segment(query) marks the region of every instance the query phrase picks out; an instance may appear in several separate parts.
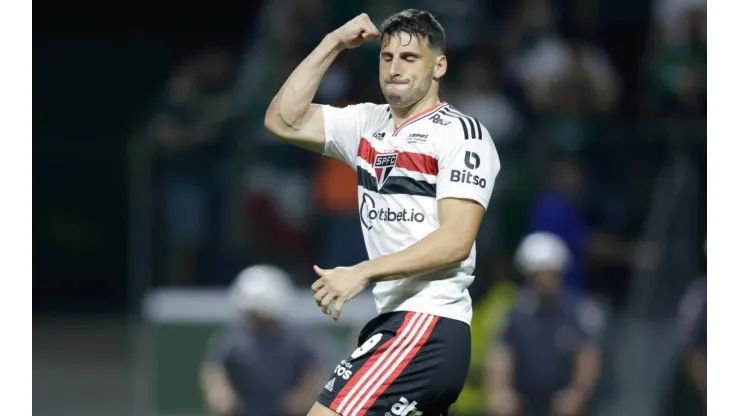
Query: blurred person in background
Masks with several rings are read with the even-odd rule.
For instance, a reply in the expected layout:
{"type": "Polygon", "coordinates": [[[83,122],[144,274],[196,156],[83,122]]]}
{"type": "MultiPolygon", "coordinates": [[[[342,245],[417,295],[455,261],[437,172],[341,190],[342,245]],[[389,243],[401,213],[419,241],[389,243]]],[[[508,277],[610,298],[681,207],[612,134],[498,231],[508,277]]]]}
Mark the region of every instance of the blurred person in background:
{"type": "Polygon", "coordinates": [[[668,389],[661,415],[672,416],[706,415],[707,397],[707,276],[702,275],[689,285],[682,297],[678,306],[677,327],[679,338],[679,350],[678,359],[674,368],[673,384],[668,389]]]}
{"type": "Polygon", "coordinates": [[[662,42],[666,45],[674,45],[685,44],[691,36],[690,29],[686,24],[687,22],[686,18],[688,14],[695,12],[704,15],[706,14],[707,4],[707,0],[655,0],[652,4],[652,15],[655,25],[654,29],[659,32],[659,36],[662,42]]]}
{"type": "Polygon", "coordinates": [[[458,107],[461,111],[474,117],[489,129],[492,139],[497,145],[512,139],[520,126],[520,120],[516,110],[512,104],[503,93],[500,87],[498,75],[493,66],[481,60],[468,62],[464,67],[459,88],[455,93],[456,99],[459,103],[458,107]]]}
{"type": "Polygon", "coordinates": [[[552,3],[547,0],[526,0],[520,3],[514,18],[507,29],[503,45],[505,50],[510,57],[506,65],[508,73],[522,88],[529,104],[535,111],[563,111],[561,100],[576,107],[583,112],[600,112],[608,110],[618,97],[617,77],[607,54],[597,45],[558,32],[552,3]]]}
{"type": "Polygon", "coordinates": [[[502,38],[504,72],[509,84],[507,90],[515,92],[523,112],[532,117],[531,122],[546,143],[560,150],[572,152],[581,151],[592,141],[599,138],[597,121],[612,112],[620,96],[620,80],[606,52],[598,45],[574,34],[558,31],[558,24],[564,11],[555,9],[555,4],[547,0],[527,0],[519,3],[513,18],[508,25],[502,38]]]}
{"type": "Polygon", "coordinates": [[[529,233],[546,232],[554,234],[566,244],[571,260],[563,271],[563,289],[577,296],[585,292],[588,286],[586,277],[588,262],[625,265],[641,268],[653,267],[656,260],[653,246],[646,244],[634,244],[627,242],[612,234],[591,228],[585,214],[586,178],[582,166],[574,156],[557,156],[552,162],[548,178],[550,182],[537,196],[531,208],[529,219],[529,233]]]}
{"type": "Polygon", "coordinates": [[[490,349],[487,382],[490,402],[489,409],[497,416],[577,416],[586,414],[591,396],[594,391],[600,373],[601,349],[599,345],[603,326],[601,311],[587,299],[570,295],[562,290],[563,273],[571,259],[567,246],[559,237],[548,233],[537,233],[526,236],[515,255],[517,266],[526,277],[526,287],[521,290],[515,305],[510,312],[501,335],[490,349]]]}
{"type": "Polygon", "coordinates": [[[707,52],[706,5],[704,1],[690,1],[685,2],[684,6],[673,12],[676,17],[669,26],[661,26],[658,43],[651,61],[650,72],[653,89],[662,108],[670,114],[675,116],[698,115],[706,113],[707,52]]]}
{"type": "Polygon", "coordinates": [[[549,144],[560,151],[581,152],[593,141],[598,139],[598,120],[612,111],[619,97],[618,80],[606,54],[595,46],[575,36],[568,37],[560,36],[546,42],[519,59],[518,65],[519,79],[525,92],[527,107],[536,113],[538,126],[549,144]],[[540,51],[541,48],[551,48],[552,50],[540,51]]]}
{"type": "Polygon", "coordinates": [[[164,207],[163,212],[166,226],[168,261],[166,266],[170,284],[186,285],[199,283],[208,247],[218,244],[218,220],[221,216],[220,196],[223,192],[226,163],[233,144],[228,122],[233,114],[229,101],[234,69],[231,57],[222,49],[205,50],[187,59],[176,70],[169,83],[157,111],[149,125],[149,134],[156,142],[164,207]]]}
{"type": "Polygon", "coordinates": [[[673,383],[669,388],[660,414],[667,416],[677,416],[706,415],[707,409],[707,306],[705,302],[692,320],[690,328],[685,328],[682,336],[679,355],[674,372],[673,383]]]}
{"type": "Polygon", "coordinates": [[[230,298],[240,314],[239,322],[212,337],[206,359],[202,366],[200,382],[208,410],[220,416],[292,416],[304,414],[309,410],[321,385],[321,375],[316,353],[301,333],[288,322],[292,297],[296,296],[290,277],[280,269],[269,265],[257,265],[248,268],[238,275],[230,290],[230,298]]]}

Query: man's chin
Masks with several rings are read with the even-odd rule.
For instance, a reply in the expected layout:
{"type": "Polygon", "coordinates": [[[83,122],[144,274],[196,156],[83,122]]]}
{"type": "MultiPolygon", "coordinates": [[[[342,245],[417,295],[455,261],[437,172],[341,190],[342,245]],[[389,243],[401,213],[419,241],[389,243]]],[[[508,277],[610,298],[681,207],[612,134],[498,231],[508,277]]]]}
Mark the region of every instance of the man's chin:
{"type": "Polygon", "coordinates": [[[402,105],[404,100],[402,96],[395,94],[390,94],[386,96],[387,100],[390,105],[397,106],[402,105]]]}
{"type": "Polygon", "coordinates": [[[396,107],[400,107],[403,108],[409,105],[408,100],[408,96],[395,93],[386,92],[385,97],[389,105],[396,107]]]}

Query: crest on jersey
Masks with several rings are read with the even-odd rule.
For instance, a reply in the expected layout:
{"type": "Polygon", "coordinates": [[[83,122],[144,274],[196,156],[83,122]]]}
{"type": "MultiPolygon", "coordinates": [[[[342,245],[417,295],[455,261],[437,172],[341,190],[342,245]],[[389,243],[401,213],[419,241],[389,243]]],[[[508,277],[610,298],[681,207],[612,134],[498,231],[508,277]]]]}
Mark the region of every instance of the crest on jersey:
{"type": "Polygon", "coordinates": [[[377,188],[380,189],[389,177],[392,170],[395,167],[397,159],[397,153],[380,153],[375,156],[374,164],[373,165],[377,181],[377,188]]]}

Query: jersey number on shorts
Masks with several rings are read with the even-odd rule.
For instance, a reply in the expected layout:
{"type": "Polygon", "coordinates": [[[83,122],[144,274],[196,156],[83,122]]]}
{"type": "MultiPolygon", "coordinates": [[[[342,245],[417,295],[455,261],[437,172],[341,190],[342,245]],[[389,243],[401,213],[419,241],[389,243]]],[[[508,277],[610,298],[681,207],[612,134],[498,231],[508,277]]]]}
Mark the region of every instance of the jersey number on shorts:
{"type": "Polygon", "coordinates": [[[383,335],[382,332],[374,335],[368,339],[358,348],[351,354],[351,359],[356,359],[367,353],[371,349],[380,341],[383,335]]]}

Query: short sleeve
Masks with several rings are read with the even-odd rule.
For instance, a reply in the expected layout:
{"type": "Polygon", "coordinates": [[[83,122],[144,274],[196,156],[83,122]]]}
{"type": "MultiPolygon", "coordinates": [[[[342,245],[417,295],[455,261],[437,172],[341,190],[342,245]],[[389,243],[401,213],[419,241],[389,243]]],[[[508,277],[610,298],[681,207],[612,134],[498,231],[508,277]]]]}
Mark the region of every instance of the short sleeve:
{"type": "Polygon", "coordinates": [[[233,337],[231,331],[223,331],[225,332],[216,333],[210,338],[206,354],[206,361],[225,365],[226,362],[231,354],[234,347],[233,337]]]}
{"type": "Polygon", "coordinates": [[[590,300],[582,300],[577,305],[575,313],[575,318],[580,332],[581,332],[585,344],[594,345],[600,345],[604,329],[604,315],[602,310],[597,304],[590,300]]]}
{"type": "Polygon", "coordinates": [[[470,199],[487,208],[490,200],[495,180],[500,170],[500,161],[495,147],[488,131],[475,120],[471,119],[473,126],[468,130],[449,128],[450,136],[442,137],[437,151],[438,167],[437,192],[436,196],[437,200],[448,198],[470,199]],[[477,130],[477,135],[472,134],[473,130],[477,130]]]}
{"type": "Polygon", "coordinates": [[[325,138],[325,145],[323,154],[340,160],[354,168],[358,149],[364,128],[367,124],[373,110],[374,104],[362,103],[364,104],[356,104],[341,108],[322,104],[325,138]]]}

